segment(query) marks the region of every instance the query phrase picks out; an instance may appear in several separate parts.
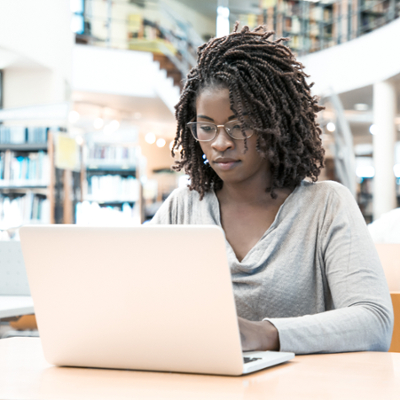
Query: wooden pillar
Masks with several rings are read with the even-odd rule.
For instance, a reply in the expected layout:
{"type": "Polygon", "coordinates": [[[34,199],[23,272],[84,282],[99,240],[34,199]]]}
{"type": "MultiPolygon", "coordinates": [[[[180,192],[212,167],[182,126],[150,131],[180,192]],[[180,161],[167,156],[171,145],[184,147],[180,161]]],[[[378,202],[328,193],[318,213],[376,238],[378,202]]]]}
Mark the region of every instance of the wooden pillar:
{"type": "Polygon", "coordinates": [[[73,218],[73,208],[72,197],[72,171],[68,170],[64,170],[63,177],[63,189],[64,194],[63,205],[63,223],[66,224],[70,224],[74,223],[73,218]]]}
{"type": "Polygon", "coordinates": [[[48,150],[47,150],[50,166],[50,173],[49,182],[47,190],[47,198],[49,202],[50,214],[50,223],[53,224],[55,223],[55,198],[54,194],[55,188],[55,173],[54,146],[53,133],[49,129],[48,136],[48,150]]]}

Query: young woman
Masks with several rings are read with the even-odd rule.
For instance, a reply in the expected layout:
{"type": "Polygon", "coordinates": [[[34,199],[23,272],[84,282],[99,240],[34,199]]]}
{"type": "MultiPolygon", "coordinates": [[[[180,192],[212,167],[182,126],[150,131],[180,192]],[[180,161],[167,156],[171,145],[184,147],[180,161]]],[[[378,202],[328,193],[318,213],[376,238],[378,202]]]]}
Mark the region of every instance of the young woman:
{"type": "Polygon", "coordinates": [[[176,170],[184,169],[190,177],[190,188],[176,189],[164,203],[151,222],[157,224],[213,224],[221,226],[225,233],[228,258],[230,266],[242,340],[243,350],[273,350],[292,351],[299,354],[322,352],[337,352],[367,350],[386,351],[390,346],[393,324],[393,311],[385,278],[378,257],[362,216],[354,199],[346,188],[335,182],[316,182],[323,164],[324,152],[315,113],[321,110],[312,96],[301,65],[288,48],[281,44],[284,39],[269,41],[272,34],[260,26],[251,32],[247,26],[239,32],[237,23],[232,34],[213,39],[199,48],[198,63],[190,72],[180,100],[176,107],[178,126],[174,147],[181,148],[176,170]]]}

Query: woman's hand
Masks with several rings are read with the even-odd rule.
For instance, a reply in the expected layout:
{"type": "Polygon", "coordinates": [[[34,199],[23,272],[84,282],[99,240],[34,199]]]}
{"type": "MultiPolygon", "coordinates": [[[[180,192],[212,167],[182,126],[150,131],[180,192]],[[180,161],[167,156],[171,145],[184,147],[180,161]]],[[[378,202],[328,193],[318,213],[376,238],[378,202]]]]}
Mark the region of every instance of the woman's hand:
{"type": "Polygon", "coordinates": [[[239,326],[241,338],[242,348],[243,351],[257,351],[274,350],[278,351],[280,347],[278,331],[273,324],[268,321],[250,321],[240,317],[238,317],[239,326]]]}

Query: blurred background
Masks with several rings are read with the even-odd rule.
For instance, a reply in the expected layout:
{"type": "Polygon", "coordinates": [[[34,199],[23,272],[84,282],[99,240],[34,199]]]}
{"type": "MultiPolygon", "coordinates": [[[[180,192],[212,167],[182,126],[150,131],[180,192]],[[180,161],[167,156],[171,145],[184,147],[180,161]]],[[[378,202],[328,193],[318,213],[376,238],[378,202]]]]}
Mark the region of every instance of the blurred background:
{"type": "Polygon", "coordinates": [[[326,108],[319,116],[323,143],[326,150],[326,166],[320,179],[336,180],[348,187],[353,194],[367,223],[377,221],[400,206],[400,0],[339,0],[335,1],[239,0],[0,0],[0,240],[18,239],[18,226],[29,223],[68,223],[84,225],[138,225],[151,218],[162,202],[174,188],[188,184],[186,175],[172,171],[171,148],[176,129],[174,110],[187,73],[196,61],[196,49],[210,38],[228,34],[237,20],[253,28],[262,23],[275,32],[275,38],[283,36],[291,39],[286,44],[294,51],[315,84],[312,90],[326,108]]]}

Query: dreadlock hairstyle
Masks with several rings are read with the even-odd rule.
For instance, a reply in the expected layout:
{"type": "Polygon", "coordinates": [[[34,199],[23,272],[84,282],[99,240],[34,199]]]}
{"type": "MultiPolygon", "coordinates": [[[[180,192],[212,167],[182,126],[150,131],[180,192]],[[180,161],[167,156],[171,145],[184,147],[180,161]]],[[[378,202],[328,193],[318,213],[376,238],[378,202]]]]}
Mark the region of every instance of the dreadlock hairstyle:
{"type": "MultiPolygon", "coordinates": [[[[228,87],[231,108],[241,123],[244,123],[244,114],[248,115],[257,138],[256,149],[263,158],[268,159],[270,163],[271,179],[270,186],[265,188],[276,199],[274,189],[297,186],[306,176],[316,181],[324,164],[324,151],[320,137],[321,131],[316,121],[316,113],[324,108],[317,105],[317,98],[312,96],[310,89],[313,84],[307,85],[305,78],[309,76],[303,72],[304,66],[296,60],[290,49],[281,43],[290,39],[282,38],[272,41],[268,40],[275,32],[266,30],[266,26],[260,26],[251,31],[246,25],[238,32],[239,22],[237,22],[232,33],[224,37],[214,38],[198,48],[198,57],[197,64],[189,73],[179,101],[176,107],[177,131],[171,155],[175,156],[175,149],[179,149],[180,158],[172,168],[178,171],[184,169],[191,179],[190,190],[198,191],[201,199],[212,188],[217,191],[222,188],[223,182],[210,166],[204,162],[203,153],[199,144],[192,135],[186,124],[196,117],[196,99],[204,88],[228,87]]],[[[245,152],[248,145],[245,139],[245,152]]]]}

